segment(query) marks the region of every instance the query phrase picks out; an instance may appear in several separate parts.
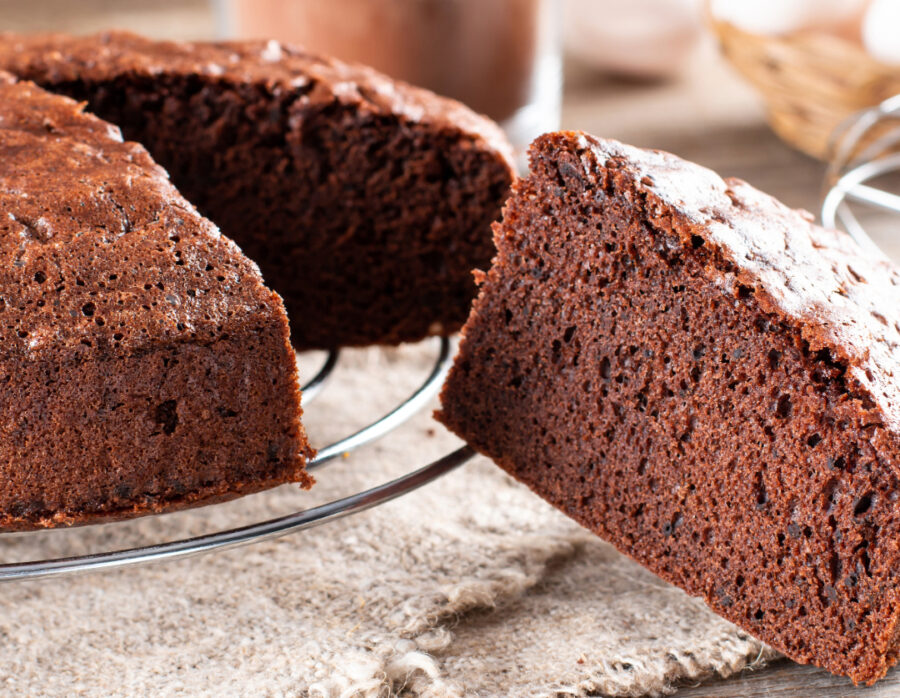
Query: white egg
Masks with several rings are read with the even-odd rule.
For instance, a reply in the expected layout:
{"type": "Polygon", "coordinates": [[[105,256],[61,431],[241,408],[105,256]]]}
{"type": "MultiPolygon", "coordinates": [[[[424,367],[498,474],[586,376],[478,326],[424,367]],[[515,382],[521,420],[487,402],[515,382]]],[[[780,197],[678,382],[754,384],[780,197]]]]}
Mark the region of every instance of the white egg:
{"type": "Polygon", "coordinates": [[[865,14],[862,25],[862,36],[863,44],[868,53],[878,60],[893,64],[900,64],[900,0],[873,0],[865,14]]]}
{"type": "Polygon", "coordinates": [[[643,77],[661,77],[677,72],[695,45],[702,28],[699,0],[571,0],[567,0],[565,17],[566,45],[568,50],[583,61],[598,69],[643,77]]]}
{"type": "Polygon", "coordinates": [[[711,12],[714,17],[727,22],[747,32],[763,35],[775,35],[786,34],[812,27],[826,27],[852,20],[858,16],[866,0],[711,0],[711,12]]]}

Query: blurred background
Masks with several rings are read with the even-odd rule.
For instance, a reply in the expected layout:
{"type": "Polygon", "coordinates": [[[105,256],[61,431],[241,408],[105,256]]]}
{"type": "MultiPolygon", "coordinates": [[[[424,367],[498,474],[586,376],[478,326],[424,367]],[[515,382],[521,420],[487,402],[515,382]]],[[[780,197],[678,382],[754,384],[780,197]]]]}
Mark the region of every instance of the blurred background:
{"type": "Polygon", "coordinates": [[[560,127],[578,129],[640,145],[666,149],[730,175],[742,177],[795,206],[818,210],[831,135],[850,115],[900,92],[900,0],[507,0],[116,0],[0,0],[0,30],[17,32],[64,31],[83,33],[112,28],[129,29],[149,36],[174,39],[253,37],[300,43],[315,51],[370,64],[389,74],[457,98],[502,123],[517,146],[524,146],[537,134],[560,127]]]}

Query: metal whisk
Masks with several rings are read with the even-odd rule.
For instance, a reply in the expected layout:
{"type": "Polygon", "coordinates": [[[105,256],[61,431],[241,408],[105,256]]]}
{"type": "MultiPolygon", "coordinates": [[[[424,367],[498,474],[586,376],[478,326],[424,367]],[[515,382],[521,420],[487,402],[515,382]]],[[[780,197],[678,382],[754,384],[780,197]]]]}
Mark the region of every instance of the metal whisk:
{"type": "Polygon", "coordinates": [[[864,207],[900,214],[900,195],[878,185],[888,175],[900,173],[900,94],[852,117],[839,127],[832,138],[830,160],[825,179],[821,216],[824,227],[843,228],[866,250],[880,255],[881,251],[868,234],[854,211],[864,207]]]}

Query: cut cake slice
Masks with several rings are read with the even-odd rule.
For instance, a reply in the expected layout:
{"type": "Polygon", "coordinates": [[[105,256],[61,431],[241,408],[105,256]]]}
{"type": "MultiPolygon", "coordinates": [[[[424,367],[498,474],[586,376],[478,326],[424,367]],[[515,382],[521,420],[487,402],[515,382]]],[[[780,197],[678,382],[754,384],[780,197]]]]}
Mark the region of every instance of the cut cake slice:
{"type": "Polygon", "coordinates": [[[218,501],[287,482],[311,485],[304,463],[312,453],[300,423],[300,393],[286,315],[279,297],[264,286],[257,267],[179,194],[141,146],[123,141],[117,128],[86,113],[73,101],[0,73],[0,415],[0,530],[15,530],[87,523],[152,513],[218,501]]]}
{"type": "Polygon", "coordinates": [[[567,131],[541,137],[531,146],[531,175],[517,184],[494,235],[499,250],[464,329],[460,351],[444,389],[439,420],[548,501],[668,581],[705,600],[713,610],[799,662],[813,663],[862,683],[877,680],[897,660],[900,575],[900,275],[891,261],[864,253],[846,234],[816,227],[808,214],[794,211],[747,185],[661,152],[643,150],[567,131]]]}

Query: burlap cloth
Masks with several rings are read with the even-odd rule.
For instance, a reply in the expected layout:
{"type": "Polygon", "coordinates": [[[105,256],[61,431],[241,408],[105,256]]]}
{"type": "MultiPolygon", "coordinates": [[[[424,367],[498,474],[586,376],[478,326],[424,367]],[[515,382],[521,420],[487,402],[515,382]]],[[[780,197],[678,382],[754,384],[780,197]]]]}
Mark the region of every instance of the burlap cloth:
{"type": "MultiPolygon", "coordinates": [[[[665,584],[556,512],[481,458],[425,488],[380,508],[276,541],[188,560],[70,578],[0,586],[0,690],[4,695],[373,696],[440,696],[649,695],[670,692],[672,686],[715,674],[726,675],[773,655],[760,643],[708,611],[702,603],[665,584]]],[[[319,472],[317,486],[308,494],[289,487],[206,509],[102,527],[0,537],[0,556],[5,561],[126,546],[218,529],[286,513],[375,484],[451,451],[460,443],[430,418],[430,409],[379,443],[319,472]]],[[[385,412],[415,386],[428,369],[435,346],[428,344],[400,349],[347,352],[330,386],[307,410],[307,426],[314,444],[325,444],[385,412]]]]}

